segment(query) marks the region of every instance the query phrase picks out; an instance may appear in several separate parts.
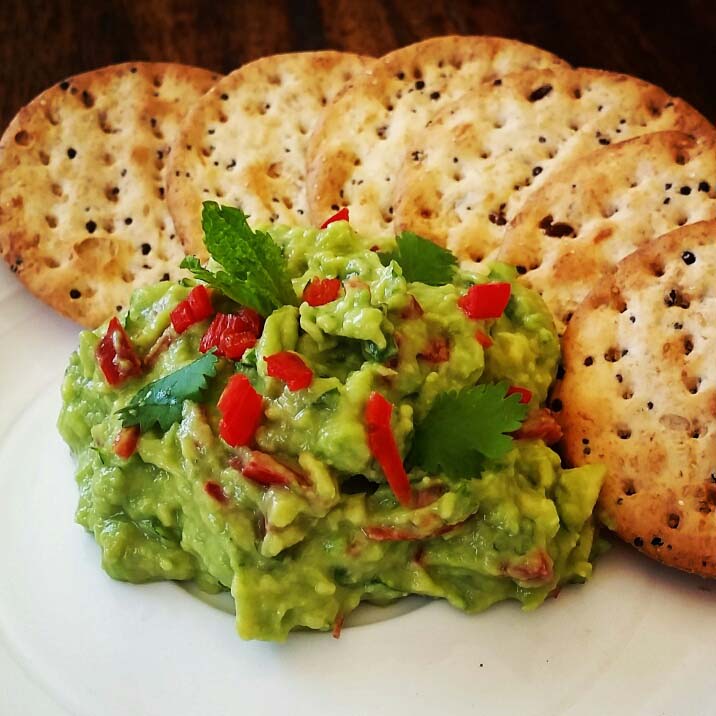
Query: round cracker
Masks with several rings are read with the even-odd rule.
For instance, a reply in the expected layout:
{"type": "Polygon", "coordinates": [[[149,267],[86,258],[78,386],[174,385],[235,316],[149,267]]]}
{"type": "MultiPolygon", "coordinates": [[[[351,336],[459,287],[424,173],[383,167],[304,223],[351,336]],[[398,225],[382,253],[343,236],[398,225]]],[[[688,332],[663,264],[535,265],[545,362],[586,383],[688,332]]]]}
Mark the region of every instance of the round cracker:
{"type": "Polygon", "coordinates": [[[169,206],[183,243],[188,251],[205,256],[201,227],[201,205],[203,201],[213,200],[241,207],[250,217],[252,224],[283,223],[293,225],[309,225],[309,220],[305,195],[305,155],[308,138],[325,105],[358,73],[362,72],[374,60],[359,55],[332,51],[320,51],[269,56],[244,65],[225,77],[195,105],[182,124],[181,134],[173,149],[169,170],[169,206]]]}
{"type": "Polygon", "coordinates": [[[500,246],[506,224],[515,216],[521,205],[565,163],[608,145],[651,132],[671,129],[696,134],[711,130],[709,122],[692,107],[655,86],[633,77],[595,70],[559,68],[518,72],[497,83],[486,83],[443,108],[422,132],[411,138],[407,157],[397,178],[395,193],[395,226],[398,232],[407,228],[448,248],[460,257],[480,261],[491,256],[500,246]]]}
{"type": "Polygon", "coordinates": [[[716,341],[716,298],[712,279],[716,271],[716,221],[692,224],[650,242],[618,264],[615,272],[579,306],[563,338],[565,376],[557,392],[563,406],[560,414],[566,457],[570,464],[604,463],[608,470],[599,503],[603,518],[621,537],[655,559],[681,569],[712,577],[716,576],[716,367],[712,358],[716,341]]]}
{"type": "Polygon", "coordinates": [[[716,131],[701,137],[698,141],[680,132],[658,132],[613,145],[568,163],[528,199],[507,229],[498,258],[517,266],[524,282],[539,292],[552,312],[559,331],[563,331],[576,307],[599,281],[611,272],[618,261],[652,238],[687,224],[716,218],[716,131]]]}
{"type": "Polygon", "coordinates": [[[381,58],[371,70],[359,78],[328,107],[311,140],[309,152],[308,196],[311,216],[315,224],[342,206],[349,206],[352,225],[362,232],[375,235],[392,233],[393,192],[397,175],[412,136],[421,129],[439,109],[483,81],[495,81],[513,72],[535,67],[563,66],[563,61],[544,50],[512,40],[482,36],[448,36],[435,38],[399,49],[381,58]]]}
{"type": "Polygon", "coordinates": [[[74,76],[50,88],[19,111],[0,140],[0,250],[14,272],[34,294],[62,314],[88,327],[95,327],[115,311],[125,307],[134,288],[174,276],[184,254],[165,203],[164,166],[181,118],[189,106],[214,84],[218,76],[204,69],[165,63],[125,63],[74,76]]]}

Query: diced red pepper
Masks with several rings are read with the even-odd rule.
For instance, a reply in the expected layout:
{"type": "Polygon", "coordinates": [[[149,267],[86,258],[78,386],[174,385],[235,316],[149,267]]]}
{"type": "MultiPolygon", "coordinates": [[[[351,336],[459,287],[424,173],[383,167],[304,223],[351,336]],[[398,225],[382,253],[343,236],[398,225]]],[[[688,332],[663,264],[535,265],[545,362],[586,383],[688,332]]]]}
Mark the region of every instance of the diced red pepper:
{"type": "Polygon", "coordinates": [[[221,337],[217,353],[226,357],[232,360],[240,360],[248,349],[252,348],[256,345],[258,338],[253,334],[246,331],[237,333],[225,332],[221,337]]]}
{"type": "Polygon", "coordinates": [[[444,337],[436,337],[429,342],[427,346],[422,352],[418,354],[418,357],[432,363],[440,363],[448,361],[450,357],[450,348],[448,340],[444,337]]]}
{"type": "Polygon", "coordinates": [[[140,360],[136,354],[133,346],[126,332],[117,318],[113,317],[108,324],[107,331],[96,347],[95,354],[100,368],[108,384],[112,386],[119,385],[129,378],[140,374],[142,369],[140,360]]]}
{"type": "Polygon", "coordinates": [[[319,228],[324,229],[330,224],[338,221],[349,221],[349,211],[347,207],[344,207],[332,216],[327,219],[319,228]]]}
{"type": "Polygon", "coordinates": [[[313,372],[298,354],[287,351],[283,351],[264,358],[267,365],[267,374],[271,377],[276,378],[284,382],[291,391],[295,391],[309,387],[313,380],[313,372]]]}
{"type": "Polygon", "coordinates": [[[403,464],[391,426],[392,404],[379,393],[374,391],[370,395],[365,408],[364,418],[369,447],[372,454],[380,465],[393,492],[400,503],[405,506],[410,506],[412,501],[412,492],[409,480],[403,464]]]}
{"type": "Polygon", "coordinates": [[[509,301],[511,293],[511,284],[506,282],[490,283],[471,286],[466,293],[457,302],[462,311],[470,318],[474,320],[499,318],[503,313],[509,301]]]}
{"type": "Polygon", "coordinates": [[[121,429],[116,438],[114,444],[114,451],[116,455],[122,459],[129,459],[135,453],[137,446],[140,434],[139,426],[129,426],[121,429]]]}
{"type": "Polygon", "coordinates": [[[244,455],[238,456],[230,460],[230,465],[241,472],[246,478],[263,485],[280,485],[303,484],[307,481],[304,477],[271,456],[260,451],[253,450],[244,455]]]}
{"type": "Polygon", "coordinates": [[[232,314],[217,313],[200,342],[199,350],[204,353],[215,347],[217,355],[237,360],[241,358],[246,349],[254,346],[262,328],[262,320],[258,313],[248,308],[243,308],[232,314]],[[250,335],[254,338],[253,343],[250,339],[250,335]]]}
{"type": "Polygon", "coordinates": [[[424,312],[420,304],[414,296],[409,295],[409,301],[406,307],[402,310],[400,315],[402,319],[407,320],[421,318],[424,312]]]}
{"type": "Polygon", "coordinates": [[[186,299],[180,302],[170,314],[170,318],[173,326],[177,333],[180,334],[187,330],[191,325],[209,318],[213,313],[213,309],[209,293],[203,284],[199,284],[192,289],[186,299]]]}
{"type": "Polygon", "coordinates": [[[341,285],[341,281],[336,278],[329,278],[321,279],[314,276],[304,289],[302,299],[312,307],[316,307],[324,305],[337,299],[340,293],[341,285]]]}
{"type": "Polygon", "coordinates": [[[225,504],[228,502],[228,498],[220,484],[210,480],[204,483],[204,492],[221,504],[225,504]]]}
{"type": "Polygon", "coordinates": [[[541,439],[548,445],[552,445],[558,442],[562,437],[562,430],[553,413],[549,410],[545,408],[541,408],[530,413],[519,429],[513,434],[516,439],[541,439]]]}
{"type": "Polygon", "coordinates": [[[263,416],[263,397],[257,393],[245,375],[238,373],[230,378],[218,402],[218,407],[222,415],[219,426],[219,433],[226,443],[234,447],[247,445],[251,442],[261,420],[263,416]]]}
{"type": "Polygon", "coordinates": [[[531,401],[532,397],[532,392],[528,389],[518,386],[510,386],[506,392],[506,397],[517,393],[520,397],[519,403],[523,404],[527,404],[531,401]]]}
{"type": "Polygon", "coordinates": [[[193,313],[188,301],[184,300],[177,305],[171,312],[170,317],[171,323],[177,334],[181,334],[196,322],[193,317],[193,313]]]}
{"type": "Polygon", "coordinates": [[[487,334],[483,332],[478,330],[475,335],[476,341],[485,349],[490,348],[493,344],[493,340],[487,334]]]}
{"type": "Polygon", "coordinates": [[[187,300],[195,317],[199,320],[204,320],[213,314],[213,308],[209,292],[202,283],[192,288],[186,300],[187,300]]]}

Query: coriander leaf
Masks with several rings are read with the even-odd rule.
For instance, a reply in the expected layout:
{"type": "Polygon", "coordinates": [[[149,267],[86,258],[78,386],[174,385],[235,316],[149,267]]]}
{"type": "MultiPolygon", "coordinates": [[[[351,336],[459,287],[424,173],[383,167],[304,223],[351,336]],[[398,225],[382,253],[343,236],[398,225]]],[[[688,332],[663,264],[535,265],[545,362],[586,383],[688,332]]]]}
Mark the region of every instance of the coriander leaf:
{"type": "Polygon", "coordinates": [[[462,478],[478,476],[486,458],[495,460],[503,457],[511,448],[512,438],[505,434],[517,430],[527,415],[528,406],[521,404],[519,395],[506,396],[507,383],[481,385],[439,395],[427,415],[416,427],[410,459],[412,464],[421,467],[429,473],[443,473],[449,477],[462,478]]]}
{"type": "Polygon", "coordinates": [[[398,354],[398,348],[394,338],[390,333],[386,337],[386,347],[383,349],[378,348],[377,344],[369,340],[361,341],[361,351],[362,355],[365,360],[380,363],[384,363],[398,354]]]}
{"type": "Polygon", "coordinates": [[[448,284],[452,282],[457,259],[451,252],[411,232],[406,231],[396,238],[397,247],[391,256],[401,267],[403,275],[408,282],[420,282],[430,285],[436,286],[448,284]]]}
{"type": "Polygon", "coordinates": [[[214,287],[235,301],[258,311],[261,315],[266,316],[283,305],[296,303],[296,298],[281,249],[266,232],[252,230],[248,224],[246,215],[239,209],[220,205],[215,202],[203,202],[202,223],[206,248],[214,260],[221,265],[221,270],[214,272],[202,267],[196,257],[187,257],[180,266],[190,270],[195,277],[214,287]]]}
{"type": "Polygon", "coordinates": [[[182,406],[185,400],[198,400],[207,386],[207,378],[215,376],[217,359],[213,352],[207,354],[178,370],[145,386],[136,393],[125,408],[120,409],[118,413],[124,426],[139,425],[142,432],[156,425],[163,431],[167,431],[172,424],[181,420],[182,406]]]}

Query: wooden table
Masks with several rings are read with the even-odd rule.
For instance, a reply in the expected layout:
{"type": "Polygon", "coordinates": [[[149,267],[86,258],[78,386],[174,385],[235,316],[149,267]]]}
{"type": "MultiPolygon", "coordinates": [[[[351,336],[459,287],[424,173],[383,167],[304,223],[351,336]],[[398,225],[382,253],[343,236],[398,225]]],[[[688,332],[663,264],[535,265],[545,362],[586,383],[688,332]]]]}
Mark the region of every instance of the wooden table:
{"type": "Polygon", "coordinates": [[[3,0],[0,15],[0,125],[5,126],[17,110],[44,88],[70,74],[130,59],[179,61],[227,72],[248,60],[270,53],[331,47],[378,55],[397,47],[433,35],[452,33],[493,34],[517,38],[546,48],[575,64],[635,74],[685,98],[712,120],[716,120],[716,0],[678,0],[674,2],[623,0],[386,0],[244,0],[197,2],[186,0],[3,0]]]}

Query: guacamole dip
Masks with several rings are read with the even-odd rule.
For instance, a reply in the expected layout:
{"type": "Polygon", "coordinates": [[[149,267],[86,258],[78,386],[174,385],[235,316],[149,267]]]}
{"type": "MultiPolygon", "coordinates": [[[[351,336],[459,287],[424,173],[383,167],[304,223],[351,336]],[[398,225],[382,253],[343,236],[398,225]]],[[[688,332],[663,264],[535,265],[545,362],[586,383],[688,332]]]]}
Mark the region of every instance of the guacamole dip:
{"type": "Polygon", "coordinates": [[[338,632],[344,618],[364,600],[383,605],[411,593],[446,599],[459,609],[474,613],[507,598],[535,608],[561,584],[589,578],[594,529],[591,515],[604,474],[598,465],[566,470],[546,443],[559,438],[558,426],[543,405],[559,361],[559,345],[551,317],[539,296],[519,284],[511,268],[497,265],[479,274],[460,270],[448,253],[412,235],[383,240],[357,235],[346,221],[335,221],[320,229],[278,227],[253,234],[239,211],[207,203],[203,214],[208,249],[221,264],[187,264],[201,280],[168,281],[136,291],[126,312],[92,332],[83,332],[65,375],[59,430],[77,459],[78,522],[95,536],[107,574],[126,581],[192,580],[205,591],[232,590],[238,633],[245,639],[282,640],[296,627],[338,632]]]}

